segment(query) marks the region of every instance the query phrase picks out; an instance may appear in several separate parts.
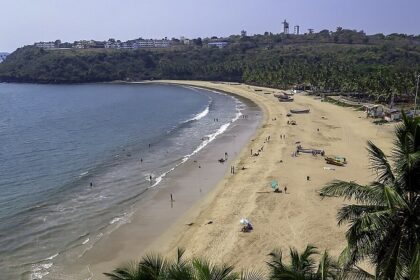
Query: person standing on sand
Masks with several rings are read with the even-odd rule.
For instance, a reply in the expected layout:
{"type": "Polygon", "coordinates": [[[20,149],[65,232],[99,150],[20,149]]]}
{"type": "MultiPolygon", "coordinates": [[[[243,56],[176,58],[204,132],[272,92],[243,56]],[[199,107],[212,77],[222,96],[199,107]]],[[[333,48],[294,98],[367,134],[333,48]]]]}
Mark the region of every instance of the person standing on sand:
{"type": "Polygon", "coordinates": [[[285,186],[284,189],[285,195],[287,192],[287,186],[285,186]]]}

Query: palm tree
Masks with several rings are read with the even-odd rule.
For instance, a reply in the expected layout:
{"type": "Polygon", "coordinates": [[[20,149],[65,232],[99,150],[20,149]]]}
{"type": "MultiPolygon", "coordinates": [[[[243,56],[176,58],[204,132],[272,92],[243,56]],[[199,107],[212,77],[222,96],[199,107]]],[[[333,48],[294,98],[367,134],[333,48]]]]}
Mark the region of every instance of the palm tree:
{"type": "Polygon", "coordinates": [[[270,253],[271,261],[267,262],[270,269],[270,275],[269,279],[274,280],[323,280],[340,279],[341,270],[336,261],[333,261],[326,250],[321,256],[318,266],[317,267],[313,256],[319,254],[315,247],[309,244],[301,255],[295,248],[290,248],[290,264],[284,264],[283,259],[282,250],[275,250],[270,253]]]}
{"type": "Polygon", "coordinates": [[[244,271],[240,273],[234,272],[234,267],[225,264],[215,265],[204,259],[196,258],[192,260],[184,259],[183,256],[185,251],[182,249],[178,249],[175,261],[168,261],[163,257],[161,255],[151,254],[144,256],[140,262],[132,262],[115,269],[112,273],[103,273],[112,280],[261,280],[264,278],[262,274],[256,271],[244,271]]]}
{"type": "Polygon", "coordinates": [[[420,265],[419,247],[420,239],[420,123],[418,118],[410,119],[403,113],[403,123],[396,128],[396,135],[390,161],[383,151],[371,142],[368,142],[368,151],[370,155],[371,167],[377,174],[376,181],[367,185],[361,185],[352,181],[348,182],[337,180],[330,183],[321,190],[320,195],[325,196],[337,196],[349,200],[353,200],[357,203],[348,205],[341,208],[338,213],[338,225],[348,223],[350,226],[346,234],[347,245],[340,257],[346,268],[354,267],[359,263],[366,260],[371,262],[375,267],[375,279],[420,279],[419,269],[420,265]]]}
{"type": "Polygon", "coordinates": [[[148,254],[144,256],[140,262],[131,262],[116,269],[111,273],[103,273],[112,280],[153,280],[174,279],[184,280],[192,279],[192,269],[188,262],[183,259],[184,250],[178,248],[176,260],[175,262],[170,262],[160,255],[156,254],[148,254]]]}
{"type": "Polygon", "coordinates": [[[194,279],[199,280],[215,280],[219,279],[230,280],[235,280],[239,278],[237,274],[233,272],[234,267],[225,264],[218,266],[212,264],[206,260],[202,259],[194,259],[192,262],[194,269],[194,279]]]}

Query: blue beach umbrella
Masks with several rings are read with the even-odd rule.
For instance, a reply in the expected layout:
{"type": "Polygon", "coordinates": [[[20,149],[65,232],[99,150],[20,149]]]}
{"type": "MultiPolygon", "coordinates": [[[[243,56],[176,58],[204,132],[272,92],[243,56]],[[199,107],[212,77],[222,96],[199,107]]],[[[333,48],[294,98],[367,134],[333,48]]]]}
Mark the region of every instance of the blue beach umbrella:
{"type": "Polygon", "coordinates": [[[275,180],[274,179],[271,183],[271,186],[274,190],[278,188],[278,182],[275,180]]]}

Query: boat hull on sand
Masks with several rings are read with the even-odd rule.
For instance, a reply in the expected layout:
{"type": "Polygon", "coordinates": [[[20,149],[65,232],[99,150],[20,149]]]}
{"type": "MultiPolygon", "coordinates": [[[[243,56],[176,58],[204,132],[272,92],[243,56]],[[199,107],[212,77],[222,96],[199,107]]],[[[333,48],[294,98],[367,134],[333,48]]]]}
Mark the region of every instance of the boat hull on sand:
{"type": "Polygon", "coordinates": [[[308,113],[310,112],[310,109],[291,109],[290,112],[295,114],[299,114],[308,113]]]}

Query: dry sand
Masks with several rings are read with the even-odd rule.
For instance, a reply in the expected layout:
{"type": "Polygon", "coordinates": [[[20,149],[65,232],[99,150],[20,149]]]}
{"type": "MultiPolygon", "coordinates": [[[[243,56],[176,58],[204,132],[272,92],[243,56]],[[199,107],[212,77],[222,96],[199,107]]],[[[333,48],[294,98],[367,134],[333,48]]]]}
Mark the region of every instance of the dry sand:
{"type": "MultiPolygon", "coordinates": [[[[314,244],[322,250],[329,249],[332,254],[337,256],[345,245],[344,233],[346,228],[337,226],[336,217],[337,210],[344,202],[340,199],[321,199],[317,192],[326,183],[334,179],[354,180],[363,184],[374,179],[368,165],[366,143],[369,139],[388,152],[392,145],[393,125],[378,126],[371,123],[362,112],[322,102],[312,97],[297,95],[294,102],[280,103],[272,94],[278,91],[261,87],[262,91],[255,91],[253,86],[222,83],[183,81],[159,81],[161,82],[200,86],[228,92],[245,97],[255,102],[264,111],[261,126],[252,139],[242,150],[231,164],[236,166],[236,172],[233,176],[228,170],[223,178],[205,197],[201,198],[171,225],[165,225],[166,231],[157,237],[146,231],[145,235],[150,245],[145,247],[139,235],[141,246],[132,241],[127,253],[114,247],[119,252],[114,256],[104,253],[105,260],[97,260],[96,272],[110,271],[124,260],[129,260],[138,252],[138,259],[145,251],[153,251],[172,256],[178,247],[185,248],[187,256],[205,256],[216,262],[226,262],[240,268],[254,268],[264,270],[266,266],[267,254],[275,248],[286,250],[290,245],[301,250],[308,244],[314,244]],[[341,155],[348,159],[347,167],[340,167],[327,165],[322,157],[303,154],[292,158],[298,140],[303,147],[324,149],[327,155],[341,155]],[[239,221],[243,217],[250,219],[255,229],[249,233],[241,233],[239,221]],[[287,185],[288,193],[273,193],[269,183],[273,180],[277,180],[282,188],[287,185]],[[310,113],[285,117],[291,108],[310,108],[310,113]],[[251,156],[251,149],[255,152],[262,147],[263,151],[256,157],[251,156]],[[297,122],[296,126],[286,124],[289,118],[297,122]],[[327,166],[336,170],[324,170],[327,166]],[[270,142],[265,141],[270,135],[270,142]],[[279,136],[285,134],[285,139],[279,136]]],[[[141,219],[133,220],[131,229],[142,228],[143,223],[141,219]]],[[[115,235],[122,239],[132,236],[135,232],[127,232],[127,235],[115,235]]],[[[104,277],[95,272],[94,279],[104,277]]]]}
{"type": "Polygon", "coordinates": [[[291,245],[301,250],[308,244],[313,244],[322,250],[327,249],[337,257],[345,245],[344,235],[346,228],[337,226],[336,217],[337,209],[344,204],[341,199],[321,199],[317,192],[326,183],[334,179],[353,180],[364,184],[374,179],[367,157],[366,142],[371,140],[388,153],[391,148],[394,125],[375,125],[365,117],[363,112],[326,103],[312,97],[297,95],[294,102],[281,103],[272,95],[276,90],[264,88],[260,91],[254,91],[256,87],[244,85],[230,85],[226,83],[167,81],[212,88],[229,92],[251,99],[262,108],[264,115],[261,127],[254,139],[245,147],[236,160],[235,165],[239,171],[234,175],[228,174],[206,198],[191,209],[151,245],[148,250],[158,251],[166,255],[173,255],[177,247],[186,248],[188,256],[205,256],[216,262],[226,262],[240,268],[254,268],[264,270],[268,253],[275,248],[286,249],[291,245]],[[327,165],[322,157],[302,154],[297,157],[291,157],[298,141],[305,147],[324,149],[327,155],[341,155],[348,159],[347,167],[342,167],[327,165]],[[251,233],[241,233],[239,221],[243,217],[249,218],[255,227],[251,233]],[[273,193],[269,185],[273,179],[278,180],[281,187],[287,186],[288,193],[273,193]],[[291,108],[310,108],[310,113],[285,117],[291,108]],[[256,151],[263,146],[263,152],[257,157],[250,157],[250,150],[256,151]],[[288,118],[297,121],[297,126],[287,125],[288,118]],[[336,170],[324,170],[328,166],[336,170]],[[244,165],[247,170],[239,170],[244,165]],[[279,135],[286,135],[285,140],[279,135]],[[265,141],[270,135],[270,142],[265,141]],[[211,219],[213,224],[206,224],[211,219]],[[192,226],[185,225],[194,222],[192,226]]]}

